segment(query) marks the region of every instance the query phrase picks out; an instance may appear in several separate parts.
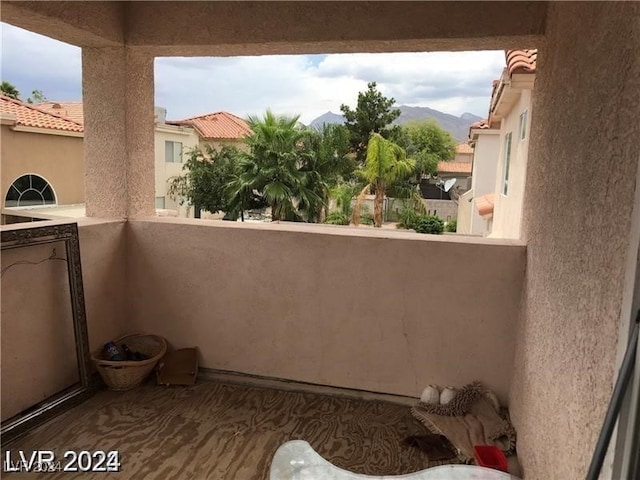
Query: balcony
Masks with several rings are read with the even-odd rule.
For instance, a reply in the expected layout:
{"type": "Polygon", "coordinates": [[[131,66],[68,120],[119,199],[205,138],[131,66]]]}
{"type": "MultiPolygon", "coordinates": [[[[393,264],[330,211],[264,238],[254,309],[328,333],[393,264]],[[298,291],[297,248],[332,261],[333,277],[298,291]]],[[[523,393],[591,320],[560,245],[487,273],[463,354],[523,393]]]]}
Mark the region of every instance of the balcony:
{"type": "MultiPolygon", "coordinates": [[[[475,379],[487,383],[511,409],[525,478],[583,478],[606,410],[622,351],[626,345],[631,312],[640,302],[637,286],[640,205],[637,146],[640,63],[628,40],[638,38],[638,5],[480,2],[466,3],[359,4],[231,5],[226,3],[72,2],[3,2],[3,20],[83,47],[87,216],[79,224],[90,346],[130,331],[148,331],[164,336],[176,347],[198,345],[203,368],[414,398],[427,383],[462,385],[475,379]],[[153,217],[153,57],[167,55],[220,55],[502,48],[540,46],[540,70],[536,77],[536,121],[532,123],[521,241],[437,238],[409,234],[281,224],[255,227],[153,217]]],[[[5,367],[12,351],[32,348],[9,341],[3,317],[3,382],[29,371],[53,372],[55,356],[18,370],[5,367]]],[[[116,394],[102,393],[78,408],[100,421],[99,409],[117,405],[116,394]]],[[[188,432],[168,423],[166,448],[187,442],[188,432]]],[[[25,293],[2,281],[3,302],[25,293]]],[[[615,470],[626,444],[622,430],[610,472],[615,470]]],[[[179,470],[180,449],[176,446],[165,460],[179,470]]],[[[8,393],[26,398],[37,396],[33,386],[8,393]]],[[[144,427],[143,418],[132,429],[144,427]]]]}

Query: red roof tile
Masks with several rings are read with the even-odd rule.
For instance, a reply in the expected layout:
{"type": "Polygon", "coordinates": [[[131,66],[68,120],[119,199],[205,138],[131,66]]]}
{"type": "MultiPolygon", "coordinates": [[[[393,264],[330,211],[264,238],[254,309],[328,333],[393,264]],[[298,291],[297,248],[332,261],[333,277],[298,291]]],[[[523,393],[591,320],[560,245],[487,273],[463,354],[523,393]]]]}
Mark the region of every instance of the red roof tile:
{"type": "Polygon", "coordinates": [[[535,73],[537,64],[537,49],[533,49],[529,50],[505,50],[507,69],[510,76],[516,73],[535,73]]]}
{"type": "Polygon", "coordinates": [[[477,198],[476,199],[475,205],[478,211],[479,215],[484,216],[493,215],[495,193],[491,193],[477,198]]]}
{"type": "Polygon", "coordinates": [[[84,120],[83,111],[83,106],[82,102],[59,102],[49,101],[47,102],[42,102],[35,104],[36,107],[47,112],[61,115],[78,123],[83,124],[84,120]]]}
{"type": "Polygon", "coordinates": [[[83,132],[83,128],[82,124],[58,114],[47,112],[32,104],[29,104],[0,94],[0,112],[13,115],[15,116],[17,125],[73,132],[83,132]]]}
{"type": "Polygon", "coordinates": [[[438,173],[461,173],[471,175],[472,171],[472,163],[468,162],[447,162],[441,161],[438,165],[438,173]]]}
{"type": "Polygon", "coordinates": [[[456,153],[459,154],[472,154],[474,153],[474,149],[466,142],[462,142],[456,145],[456,153]]]}
{"type": "Polygon", "coordinates": [[[488,119],[485,119],[478,121],[471,124],[470,127],[472,129],[489,129],[490,127],[489,122],[488,124],[488,119]]]}
{"type": "Polygon", "coordinates": [[[167,121],[168,124],[193,126],[203,138],[218,139],[238,139],[251,134],[252,131],[246,121],[234,115],[227,112],[217,112],[209,114],[177,121],[167,121]]]}

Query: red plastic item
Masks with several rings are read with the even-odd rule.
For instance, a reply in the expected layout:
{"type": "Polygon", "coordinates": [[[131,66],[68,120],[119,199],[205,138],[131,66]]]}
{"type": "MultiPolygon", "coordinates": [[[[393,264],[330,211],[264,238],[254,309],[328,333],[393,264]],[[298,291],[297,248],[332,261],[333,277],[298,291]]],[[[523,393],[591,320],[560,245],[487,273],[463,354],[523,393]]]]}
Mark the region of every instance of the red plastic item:
{"type": "Polygon", "coordinates": [[[475,445],[474,450],[475,458],[478,465],[481,466],[505,472],[508,472],[508,466],[506,457],[502,451],[498,447],[491,445],[475,445]]]}

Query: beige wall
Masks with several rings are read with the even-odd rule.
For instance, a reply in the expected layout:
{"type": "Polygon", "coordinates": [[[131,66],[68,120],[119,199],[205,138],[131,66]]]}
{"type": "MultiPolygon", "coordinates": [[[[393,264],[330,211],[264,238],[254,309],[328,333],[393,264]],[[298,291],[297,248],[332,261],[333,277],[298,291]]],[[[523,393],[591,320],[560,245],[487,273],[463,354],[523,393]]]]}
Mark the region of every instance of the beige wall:
{"type": "Polygon", "coordinates": [[[640,60],[635,47],[640,44],[640,5],[636,3],[594,4],[552,3],[547,24],[548,38],[539,55],[526,189],[524,202],[523,237],[527,244],[527,276],[511,397],[511,414],[518,433],[518,451],[527,479],[584,479],[611,394],[614,376],[626,256],[630,239],[631,215],[640,156],[638,110],[640,103],[640,60]]]}
{"type": "Polygon", "coordinates": [[[34,173],[46,179],[55,191],[57,203],[61,205],[66,204],[82,203],[84,199],[84,175],[83,138],[79,137],[23,132],[15,132],[9,126],[1,125],[1,174],[2,206],[9,188],[13,181],[25,174],[34,173]]]}
{"type": "Polygon", "coordinates": [[[155,132],[155,197],[165,197],[165,208],[175,210],[184,216],[186,213],[186,208],[180,208],[179,204],[168,196],[167,191],[170,178],[184,174],[183,167],[188,155],[189,150],[198,146],[198,136],[192,128],[166,125],[156,125],[155,132]],[[181,142],[183,146],[183,155],[181,163],[176,163],[166,162],[165,153],[165,141],[181,142]]]}
{"type": "Polygon", "coordinates": [[[524,247],[489,240],[471,241],[393,231],[383,232],[342,227],[275,224],[255,226],[193,220],[154,219],[128,222],[128,285],[131,328],[163,334],[174,347],[198,346],[203,367],[418,397],[423,387],[430,383],[460,385],[475,380],[484,381],[504,399],[508,393],[513,357],[514,330],[517,318],[524,265],[524,247]],[[448,281],[445,271],[458,273],[448,281]]]}
{"type": "Polygon", "coordinates": [[[500,157],[501,137],[498,130],[489,130],[485,132],[480,131],[477,138],[474,156],[474,167],[472,181],[473,199],[471,203],[471,216],[470,233],[480,235],[486,235],[486,220],[479,215],[476,205],[475,199],[490,193],[496,192],[496,172],[500,157]]]}
{"type": "Polygon", "coordinates": [[[532,121],[531,90],[522,90],[518,100],[502,120],[500,132],[500,150],[497,166],[495,170],[495,197],[492,229],[489,236],[497,238],[520,238],[521,232],[522,211],[525,188],[525,180],[528,157],[528,151],[530,128],[532,121]],[[512,133],[511,150],[507,195],[503,194],[505,166],[505,140],[508,133],[512,133]],[[519,139],[520,114],[527,110],[527,122],[525,138],[519,139]]]}
{"type": "MultiPolygon", "coordinates": [[[[1,352],[2,372],[2,416],[3,420],[75,383],[78,380],[66,264],[60,261],[51,261],[36,265],[16,265],[6,272],[2,280],[1,352]]],[[[129,329],[126,312],[124,222],[97,222],[84,219],[79,229],[82,268],[89,340],[92,350],[106,341],[122,334],[129,329]]],[[[39,261],[50,256],[53,247],[59,256],[65,256],[64,243],[3,250],[1,257],[3,269],[16,261],[39,261]]],[[[10,225],[2,229],[29,228],[57,222],[39,222],[35,224],[10,225]]]]}

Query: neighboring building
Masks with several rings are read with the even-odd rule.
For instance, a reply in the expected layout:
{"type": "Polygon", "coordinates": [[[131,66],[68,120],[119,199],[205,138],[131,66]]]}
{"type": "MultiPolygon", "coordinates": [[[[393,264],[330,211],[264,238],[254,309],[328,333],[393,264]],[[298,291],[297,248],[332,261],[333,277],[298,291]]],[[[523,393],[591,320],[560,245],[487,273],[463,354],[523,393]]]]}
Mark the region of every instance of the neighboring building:
{"type": "Polygon", "coordinates": [[[190,150],[199,145],[199,136],[192,127],[175,125],[166,123],[166,112],[164,108],[156,107],[155,136],[155,205],[157,210],[173,210],[179,216],[193,217],[193,211],[185,205],[181,205],[168,195],[169,182],[174,177],[183,174],[184,156],[189,154],[190,150]]]}
{"type": "Polygon", "coordinates": [[[2,207],[28,207],[78,204],[84,202],[84,184],[83,127],[81,123],[55,113],[50,113],[36,106],[0,94],[1,152],[1,186],[3,198],[2,207]]]}
{"type": "Polygon", "coordinates": [[[470,163],[473,161],[474,151],[473,146],[468,142],[461,142],[456,145],[456,152],[454,157],[453,162],[460,163],[470,163]]]}
{"type": "Polygon", "coordinates": [[[230,146],[234,146],[242,150],[246,148],[242,139],[252,133],[251,129],[246,121],[239,117],[227,112],[216,112],[212,113],[175,121],[167,121],[166,123],[172,125],[193,127],[200,137],[200,146],[207,144],[217,149],[224,145],[230,146]]]}
{"type": "Polygon", "coordinates": [[[524,196],[529,134],[532,112],[532,93],[535,81],[537,50],[506,50],[506,66],[499,81],[494,81],[488,120],[472,125],[470,132],[471,141],[476,145],[473,176],[478,178],[475,189],[472,181],[472,193],[466,195],[463,201],[470,201],[476,207],[470,213],[467,204],[461,211],[462,215],[459,219],[459,225],[463,225],[461,233],[481,234],[492,237],[520,239],[523,201],[524,196]],[[493,188],[488,191],[492,176],[493,188]],[[482,227],[480,217],[485,221],[482,227]]]}
{"type": "MultiPolygon", "coordinates": [[[[471,181],[471,189],[459,197],[457,231],[459,233],[485,236],[489,233],[486,220],[481,216],[477,207],[477,203],[480,198],[495,191],[496,170],[500,151],[500,133],[499,124],[489,125],[488,120],[484,120],[471,125],[469,135],[470,141],[474,148],[473,167],[473,173],[471,181]]],[[[493,207],[488,214],[493,215],[493,207]]],[[[486,209],[482,209],[486,213],[486,209]]]]}
{"type": "MultiPolygon", "coordinates": [[[[183,165],[185,157],[191,149],[198,146],[204,148],[206,144],[217,149],[224,145],[235,146],[240,149],[245,149],[242,139],[251,132],[249,125],[243,119],[227,112],[218,112],[176,121],[166,121],[166,109],[156,106],[155,115],[155,175],[156,209],[162,214],[184,216],[193,217],[194,213],[188,206],[179,204],[168,195],[169,181],[174,177],[183,174],[183,165]]],[[[37,107],[57,115],[65,114],[79,124],[83,124],[83,107],[81,102],[46,102],[37,104],[37,107]]]]}
{"type": "Polygon", "coordinates": [[[500,122],[500,138],[501,148],[496,175],[495,202],[490,236],[504,238],[520,238],[522,214],[529,140],[529,133],[532,115],[532,93],[534,86],[536,68],[537,50],[511,50],[506,53],[507,65],[492,98],[489,116],[492,122],[500,122]]]}

